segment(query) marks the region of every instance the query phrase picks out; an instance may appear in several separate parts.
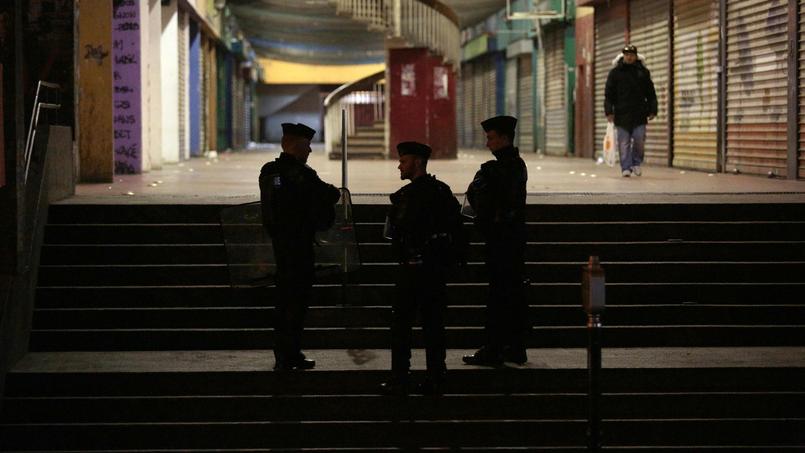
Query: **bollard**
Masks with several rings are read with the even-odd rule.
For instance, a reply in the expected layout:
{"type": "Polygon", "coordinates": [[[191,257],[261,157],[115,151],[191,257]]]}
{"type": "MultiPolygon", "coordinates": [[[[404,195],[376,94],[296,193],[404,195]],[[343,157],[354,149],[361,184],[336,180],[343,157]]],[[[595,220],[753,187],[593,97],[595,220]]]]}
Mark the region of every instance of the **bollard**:
{"type": "Polygon", "coordinates": [[[590,256],[587,265],[582,268],[582,297],[583,307],[587,315],[588,347],[588,451],[597,452],[601,450],[600,378],[602,361],[601,360],[601,351],[602,347],[601,336],[602,327],[601,316],[605,307],[605,278],[604,271],[600,265],[598,256],[590,256]]]}

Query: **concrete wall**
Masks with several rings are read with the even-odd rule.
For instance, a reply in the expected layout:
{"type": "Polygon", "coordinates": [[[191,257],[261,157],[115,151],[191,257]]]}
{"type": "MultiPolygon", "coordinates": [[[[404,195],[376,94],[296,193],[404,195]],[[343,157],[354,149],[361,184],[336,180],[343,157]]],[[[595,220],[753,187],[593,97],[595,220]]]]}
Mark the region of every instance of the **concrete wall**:
{"type": "Polygon", "coordinates": [[[313,142],[321,142],[323,135],[322,130],[324,109],[319,85],[259,85],[258,90],[258,116],[261,121],[262,136],[260,141],[279,142],[282,136],[281,123],[287,122],[298,123],[303,123],[316,130],[317,134],[313,138],[313,142]]]}

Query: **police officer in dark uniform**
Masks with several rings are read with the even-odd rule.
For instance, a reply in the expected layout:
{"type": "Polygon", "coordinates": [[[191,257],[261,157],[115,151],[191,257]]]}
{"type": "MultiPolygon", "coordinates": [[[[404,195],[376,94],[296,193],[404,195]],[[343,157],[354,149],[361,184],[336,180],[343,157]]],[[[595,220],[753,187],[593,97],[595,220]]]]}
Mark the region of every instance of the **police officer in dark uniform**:
{"type": "Polygon", "coordinates": [[[527,361],[525,335],[529,327],[527,323],[528,315],[524,288],[526,234],[525,219],[527,168],[513,144],[517,119],[510,116],[499,116],[488,119],[481,123],[487,138],[487,146],[496,158],[483,164],[467,190],[467,198],[476,214],[474,221],[485,240],[485,258],[489,281],[489,296],[487,304],[486,344],[472,355],[463,356],[464,362],[471,365],[499,366],[505,361],[522,364],[527,361]]]}
{"type": "Polygon", "coordinates": [[[446,308],[446,271],[458,260],[462,260],[464,242],[459,204],[449,186],[427,173],[427,163],[431,153],[430,146],[415,142],[403,142],[398,145],[400,178],[412,181],[390,196],[392,205],[389,211],[386,235],[392,240],[392,248],[399,265],[397,272],[397,296],[393,306],[391,333],[392,339],[392,380],[383,384],[383,392],[387,394],[407,394],[409,390],[412,327],[418,311],[421,317],[426,351],[426,378],[419,388],[423,394],[440,394],[446,370],[445,353],[444,315],[446,308]]]}
{"type": "Polygon", "coordinates": [[[311,151],[310,142],[316,131],[303,124],[283,123],[282,152],[277,159],[264,165],[259,178],[263,223],[271,237],[276,264],[277,299],[275,305],[275,340],[274,349],[276,370],[312,369],[316,361],[307,359],[301,351],[301,338],[305,316],[309,303],[314,276],[314,258],[313,245],[315,232],[325,230],[331,226],[334,219],[334,206],[341,196],[339,190],[332,185],[323,182],[312,168],[305,164],[311,151]]]}

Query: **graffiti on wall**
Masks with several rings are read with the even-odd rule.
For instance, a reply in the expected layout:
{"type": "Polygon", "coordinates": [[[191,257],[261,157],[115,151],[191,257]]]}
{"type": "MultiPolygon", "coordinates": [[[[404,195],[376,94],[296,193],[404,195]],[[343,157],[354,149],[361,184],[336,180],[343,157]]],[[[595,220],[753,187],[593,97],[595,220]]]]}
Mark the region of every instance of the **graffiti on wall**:
{"type": "Polygon", "coordinates": [[[115,0],[113,8],[113,83],[114,87],[113,110],[115,174],[127,174],[140,173],[142,166],[141,152],[142,146],[141,83],[139,16],[139,6],[135,0],[115,0]]]}

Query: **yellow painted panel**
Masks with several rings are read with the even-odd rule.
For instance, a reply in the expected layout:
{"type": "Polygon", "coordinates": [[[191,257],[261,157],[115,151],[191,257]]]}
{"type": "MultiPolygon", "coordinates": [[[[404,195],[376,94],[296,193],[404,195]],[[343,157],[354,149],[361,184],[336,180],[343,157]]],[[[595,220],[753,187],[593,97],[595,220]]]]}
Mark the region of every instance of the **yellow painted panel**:
{"type": "Polygon", "coordinates": [[[376,73],[385,69],[385,63],[362,65],[345,65],[347,66],[301,64],[269,59],[261,59],[260,63],[263,69],[263,82],[269,84],[342,84],[354,81],[376,73]]]}
{"type": "Polygon", "coordinates": [[[77,3],[78,11],[78,78],[78,147],[80,158],[80,182],[112,182],[114,174],[113,132],[112,69],[111,55],[112,39],[112,3],[106,0],[81,0],[77,3]]]}

